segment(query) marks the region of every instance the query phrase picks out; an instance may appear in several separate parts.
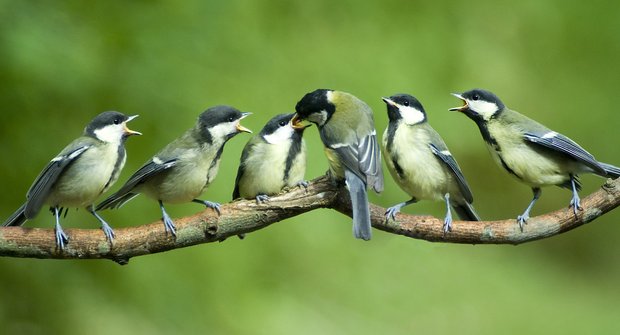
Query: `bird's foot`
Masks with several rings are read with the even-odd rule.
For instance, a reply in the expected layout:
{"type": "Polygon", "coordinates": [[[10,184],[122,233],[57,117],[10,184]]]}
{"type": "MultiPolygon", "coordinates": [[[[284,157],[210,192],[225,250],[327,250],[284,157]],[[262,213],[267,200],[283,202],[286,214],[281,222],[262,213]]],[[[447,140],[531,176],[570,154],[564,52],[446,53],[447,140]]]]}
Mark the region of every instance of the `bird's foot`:
{"type": "Polygon", "coordinates": [[[175,225],[173,221],[168,214],[164,212],[162,217],[162,221],[163,221],[165,227],[165,231],[170,233],[174,236],[176,237],[176,229],[175,225]]]}
{"type": "Polygon", "coordinates": [[[103,231],[107,239],[112,244],[115,237],[115,234],[113,230],[106,222],[102,222],[102,224],[101,228],[103,231]]]}
{"type": "Polygon", "coordinates": [[[580,198],[578,195],[574,194],[570,202],[569,207],[570,209],[572,206],[575,215],[577,215],[577,211],[583,211],[583,209],[580,205],[580,198]]]}
{"type": "Polygon", "coordinates": [[[256,201],[256,203],[260,205],[261,204],[265,202],[269,202],[270,198],[268,195],[262,194],[260,194],[255,197],[256,201]]]}
{"type": "Polygon", "coordinates": [[[524,213],[523,215],[519,215],[517,218],[517,222],[519,225],[521,231],[522,233],[524,229],[524,225],[527,224],[527,220],[530,218],[528,213],[524,213]]]}
{"type": "Polygon", "coordinates": [[[303,180],[299,182],[295,185],[300,188],[303,187],[307,193],[309,184],[307,181],[303,180]]]}
{"type": "Polygon", "coordinates": [[[57,247],[62,250],[66,245],[68,242],[68,237],[64,232],[60,225],[56,225],[55,230],[55,238],[57,247]]]}
{"type": "Polygon", "coordinates": [[[204,205],[208,208],[210,208],[216,211],[219,217],[221,214],[221,206],[220,204],[216,202],[206,201],[207,200],[194,199],[193,202],[199,203],[204,205]]]}
{"type": "Polygon", "coordinates": [[[390,207],[386,210],[385,214],[386,222],[390,220],[391,218],[394,222],[396,219],[396,214],[400,212],[401,208],[401,206],[397,205],[396,206],[390,207]]]}
{"type": "Polygon", "coordinates": [[[443,227],[444,234],[446,234],[452,231],[452,218],[451,213],[447,213],[449,214],[445,217],[443,227]]]}

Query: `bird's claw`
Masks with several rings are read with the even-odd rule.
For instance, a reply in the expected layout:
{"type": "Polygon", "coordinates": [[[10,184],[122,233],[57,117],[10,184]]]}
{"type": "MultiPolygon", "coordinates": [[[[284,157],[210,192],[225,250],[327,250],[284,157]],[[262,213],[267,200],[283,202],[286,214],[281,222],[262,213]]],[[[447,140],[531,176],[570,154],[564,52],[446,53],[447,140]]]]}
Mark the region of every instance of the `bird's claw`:
{"type": "Polygon", "coordinates": [[[176,228],[174,223],[170,217],[167,213],[164,213],[162,219],[165,227],[165,231],[170,233],[174,236],[176,237],[176,228]]]}
{"type": "Polygon", "coordinates": [[[395,206],[388,208],[385,213],[386,221],[386,222],[390,220],[390,217],[394,222],[396,219],[396,214],[400,212],[400,210],[399,206],[395,206]]]}
{"type": "Polygon", "coordinates": [[[268,195],[262,194],[260,194],[255,197],[256,201],[256,203],[260,205],[261,204],[270,200],[270,197],[268,195]]]}
{"type": "Polygon", "coordinates": [[[580,205],[580,199],[578,196],[574,196],[571,200],[569,206],[570,209],[572,206],[574,214],[577,215],[577,211],[583,211],[583,209],[580,205]]]}
{"type": "Polygon", "coordinates": [[[102,226],[101,228],[103,231],[107,239],[112,244],[115,237],[115,235],[114,230],[106,223],[104,222],[102,222],[102,226]]]}
{"type": "Polygon", "coordinates": [[[521,215],[520,214],[517,218],[517,222],[519,225],[519,227],[521,231],[522,233],[524,229],[524,225],[527,224],[527,220],[529,220],[529,215],[525,214],[521,215]]]}
{"type": "Polygon", "coordinates": [[[57,247],[62,250],[68,242],[68,237],[64,232],[62,228],[58,225],[57,225],[55,229],[55,238],[57,247]]]}
{"type": "Polygon", "coordinates": [[[202,202],[206,207],[210,208],[216,211],[219,217],[221,214],[221,206],[219,203],[215,202],[207,201],[206,200],[202,202]]]}
{"type": "Polygon", "coordinates": [[[443,230],[444,234],[446,234],[452,231],[452,217],[450,214],[444,219],[443,230]]]}
{"type": "Polygon", "coordinates": [[[303,187],[307,193],[308,189],[309,183],[306,181],[303,180],[297,183],[298,188],[299,187],[303,187]]]}

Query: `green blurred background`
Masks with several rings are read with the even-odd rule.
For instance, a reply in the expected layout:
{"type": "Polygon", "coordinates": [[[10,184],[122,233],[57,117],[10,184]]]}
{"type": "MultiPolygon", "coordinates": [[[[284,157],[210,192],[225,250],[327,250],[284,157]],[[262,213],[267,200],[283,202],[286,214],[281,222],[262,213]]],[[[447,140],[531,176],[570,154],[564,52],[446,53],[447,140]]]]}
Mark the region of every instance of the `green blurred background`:
{"type": "MultiPolygon", "coordinates": [[[[197,115],[209,106],[225,103],[255,113],[243,123],[257,132],[274,113],[290,112],[303,94],[317,88],[333,88],[351,92],[374,108],[377,127],[382,134],[387,118],[381,97],[403,91],[415,95],[425,104],[431,124],[440,132],[458,160],[474,192],[479,213],[486,219],[514,218],[530,201],[531,192],[494,165],[473,122],[447,109],[461,104],[447,93],[482,87],[494,91],[510,106],[573,138],[601,160],[619,165],[617,133],[620,78],[620,4],[606,1],[574,2],[533,0],[517,2],[479,1],[303,1],[196,0],[192,1],[0,1],[0,96],[2,118],[0,136],[4,156],[0,163],[5,192],[0,193],[1,217],[6,217],[23,202],[26,189],[47,161],[81,132],[86,122],[104,109],[140,115],[130,126],[145,134],[127,141],[128,161],[120,183],[169,140],[193,125],[197,115]]],[[[365,243],[352,239],[350,219],[329,210],[317,210],[238,239],[136,258],[124,267],[109,261],[62,261],[0,258],[0,334],[138,334],[195,333],[246,334],[408,334],[412,333],[517,334],[540,332],[570,334],[619,332],[620,211],[613,212],[588,225],[563,235],[517,247],[433,244],[375,231],[373,241],[365,243]]],[[[243,133],[227,144],[218,178],[203,198],[221,202],[229,202],[240,152],[249,135],[243,133]]],[[[115,227],[154,222],[160,215],[156,203],[140,196],[121,210],[101,213],[115,227]]],[[[322,174],[327,168],[316,129],[308,129],[306,137],[312,164],[307,169],[308,180],[322,174]]],[[[566,207],[571,197],[567,190],[547,187],[533,214],[566,207]]],[[[386,207],[408,198],[386,174],[386,191],[370,200],[386,207]]],[[[71,212],[63,226],[96,229],[96,221],[84,211],[71,212]]],[[[444,217],[443,204],[423,202],[404,211],[444,217]]],[[[172,216],[190,215],[203,208],[190,204],[168,207],[172,216]]],[[[43,212],[26,226],[52,228],[52,217],[43,212]]],[[[585,175],[583,196],[597,189],[604,180],[585,175]]]]}

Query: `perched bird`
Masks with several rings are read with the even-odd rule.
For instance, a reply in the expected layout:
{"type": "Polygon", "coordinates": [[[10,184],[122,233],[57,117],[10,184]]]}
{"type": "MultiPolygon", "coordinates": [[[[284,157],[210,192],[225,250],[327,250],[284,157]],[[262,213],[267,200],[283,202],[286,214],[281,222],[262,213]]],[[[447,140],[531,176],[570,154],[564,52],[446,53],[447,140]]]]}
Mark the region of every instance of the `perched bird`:
{"type": "Polygon", "coordinates": [[[577,209],[581,210],[578,192],[581,188],[577,174],[584,172],[591,173],[604,177],[617,178],[620,174],[620,168],[597,161],[591,154],[567,137],[549,129],[541,124],[521,114],[506,107],[502,101],[494,94],[488,91],[480,89],[474,89],[461,94],[452,94],[464,102],[463,106],[449,109],[462,112],[477,124],[490,152],[497,164],[514,176],[520,181],[530,186],[533,192],[533,198],[523,213],[517,217],[521,230],[528,219],[532,208],[540,196],[542,186],[555,185],[572,190],[573,195],[569,205],[577,215],[577,209]]]}
{"type": "Polygon", "coordinates": [[[133,174],[129,179],[120,189],[97,206],[97,210],[111,208],[118,208],[139,194],[142,193],[158,201],[162,214],[162,218],[166,231],[176,236],[176,228],[172,220],[165,210],[164,203],[175,203],[196,202],[213,209],[219,214],[221,209],[218,203],[197,199],[214,179],[217,173],[221,156],[225,143],[240,132],[252,132],[240,124],[240,120],[249,115],[229,106],[217,106],[208,109],[199,116],[196,125],[165,147],[133,174]]]}
{"type": "Polygon", "coordinates": [[[128,117],[119,112],[109,111],[98,114],[86,127],[82,136],[72,142],[50,161],[35,180],[26,195],[27,199],[25,203],[4,222],[2,226],[18,226],[24,224],[26,220],[34,218],[45,204],[50,205],[50,211],[55,215],[55,234],[56,244],[61,250],[69,240],[59,223],[61,214],[64,208],[66,216],[68,208],[80,207],[84,208],[98,219],[107,238],[111,243],[114,238],[114,233],[111,227],[96,213],[93,204],[97,197],[104,192],[117,180],[126,160],[126,152],[124,146],[126,138],[131,135],[141,135],[141,133],[128,129],[125,124],[138,116],[132,116],[128,117]]]}
{"type": "Polygon", "coordinates": [[[452,206],[462,220],[479,221],[480,217],[476,213],[472,205],[473,195],[458,165],[440,136],[428,123],[426,113],[420,102],[413,96],[406,94],[398,94],[382,100],[386,103],[389,122],[383,136],[382,147],[388,169],[396,182],[403,190],[411,196],[411,200],[397,204],[386,211],[386,219],[395,219],[395,215],[405,206],[423,199],[445,201],[447,210],[444,222],[444,232],[450,231],[452,226],[452,218],[450,206],[452,206]]]}
{"type": "Polygon", "coordinates": [[[306,166],[306,147],[302,137],[305,127],[293,128],[291,121],[294,114],[280,114],[269,120],[260,133],[251,138],[244,148],[241,157],[232,198],[235,199],[241,197],[247,199],[255,198],[258,203],[269,200],[269,196],[277,194],[285,187],[302,186],[307,186],[304,177],[306,166]]]}
{"type": "Polygon", "coordinates": [[[305,120],[315,123],[318,127],[330,168],[329,173],[336,180],[345,181],[350,193],[353,217],[353,233],[356,238],[367,240],[371,239],[371,228],[370,215],[367,196],[367,186],[371,187],[377,192],[381,192],[383,188],[383,179],[380,150],[377,141],[372,110],[367,104],[349,93],[327,89],[319,89],[305,95],[296,105],[296,114],[292,122],[295,127],[301,127],[301,120],[305,120]]]}

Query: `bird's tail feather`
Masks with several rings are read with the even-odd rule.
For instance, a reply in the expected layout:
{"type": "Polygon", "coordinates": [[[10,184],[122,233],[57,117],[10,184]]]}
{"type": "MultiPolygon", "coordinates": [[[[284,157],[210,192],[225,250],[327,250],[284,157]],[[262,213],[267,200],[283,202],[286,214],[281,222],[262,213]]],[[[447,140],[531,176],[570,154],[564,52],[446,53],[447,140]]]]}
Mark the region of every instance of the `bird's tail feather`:
{"type": "Polygon", "coordinates": [[[137,193],[127,193],[119,196],[115,194],[109,197],[103,201],[96,207],[96,211],[104,209],[114,209],[119,208],[126,203],[138,195],[137,193]]]}
{"type": "Polygon", "coordinates": [[[607,174],[607,177],[614,178],[614,179],[620,177],[620,167],[618,167],[608,164],[599,162],[599,163],[603,168],[607,174]]]}
{"type": "Polygon", "coordinates": [[[355,174],[345,169],[345,178],[350,194],[353,218],[353,233],[355,238],[366,240],[370,240],[372,235],[371,228],[370,215],[367,194],[366,185],[362,179],[361,179],[355,174]]]}
{"type": "Polygon", "coordinates": [[[458,215],[462,220],[471,221],[481,221],[480,217],[476,212],[472,204],[466,202],[462,204],[453,204],[453,208],[458,215]]]}
{"type": "Polygon", "coordinates": [[[26,221],[27,219],[25,215],[25,211],[26,203],[25,203],[13,213],[2,225],[3,226],[19,226],[23,225],[26,221]]]}

